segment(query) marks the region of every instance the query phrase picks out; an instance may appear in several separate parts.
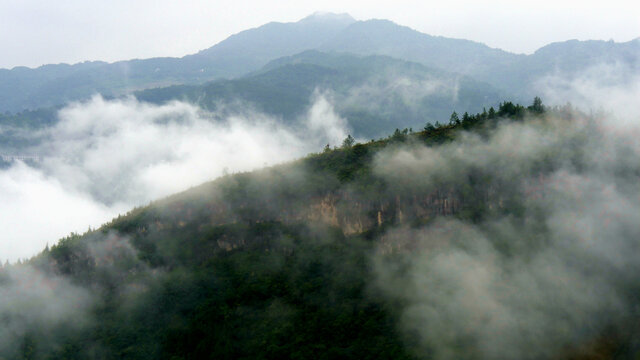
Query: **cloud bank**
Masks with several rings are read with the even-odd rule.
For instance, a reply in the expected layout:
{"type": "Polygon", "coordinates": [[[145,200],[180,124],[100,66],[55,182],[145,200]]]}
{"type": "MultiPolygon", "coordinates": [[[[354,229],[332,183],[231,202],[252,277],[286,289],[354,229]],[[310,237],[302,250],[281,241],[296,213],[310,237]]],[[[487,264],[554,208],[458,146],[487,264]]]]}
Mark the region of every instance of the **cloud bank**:
{"type": "Polygon", "coordinates": [[[549,358],[571,354],[596,354],[601,343],[620,341],[631,346],[630,351],[640,351],[639,344],[627,338],[637,330],[637,294],[640,287],[635,275],[640,269],[638,254],[640,247],[640,186],[638,180],[640,151],[633,131],[622,133],[607,119],[591,120],[548,118],[520,123],[504,123],[488,138],[468,133],[456,142],[437,147],[413,147],[389,150],[378,155],[375,170],[401,193],[428,193],[429,189],[452,189],[463,205],[462,212],[471,216],[439,218],[425,226],[396,228],[386,234],[374,258],[378,289],[401,308],[401,326],[409,344],[418,354],[440,359],[478,359],[549,358]]]}
{"type": "Polygon", "coordinates": [[[30,256],[70,232],[84,232],[89,226],[95,227],[133,207],[207,181],[228,172],[240,172],[290,160],[321,149],[324,144],[339,144],[348,132],[345,121],[334,113],[332,104],[321,94],[316,94],[308,114],[295,126],[289,127],[279,124],[278,120],[256,112],[244,112],[240,115],[222,115],[207,113],[188,103],[174,102],[159,106],[142,103],[132,99],[108,101],[98,96],[87,102],[71,104],[59,112],[59,123],[41,134],[45,140],[33,151],[43,156],[43,162],[35,166],[19,162],[0,170],[0,226],[5,229],[0,242],[0,258],[13,260],[30,256]]]}
{"type": "Polygon", "coordinates": [[[556,73],[540,78],[533,86],[547,102],[553,105],[562,105],[568,102],[577,107],[586,111],[603,112],[607,115],[604,119],[614,121],[620,129],[632,125],[637,125],[640,118],[640,109],[637,104],[640,97],[640,64],[601,63],[577,74],[556,73]]]}

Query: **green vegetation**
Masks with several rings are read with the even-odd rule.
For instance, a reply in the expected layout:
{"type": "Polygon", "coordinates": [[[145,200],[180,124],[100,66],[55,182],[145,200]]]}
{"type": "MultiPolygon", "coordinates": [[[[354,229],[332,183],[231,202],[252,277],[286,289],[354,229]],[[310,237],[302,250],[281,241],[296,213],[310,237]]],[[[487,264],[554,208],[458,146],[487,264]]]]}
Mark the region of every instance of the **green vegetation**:
{"type": "MultiPolygon", "coordinates": [[[[85,312],[77,310],[84,323],[79,327],[55,325],[19,333],[10,352],[0,354],[2,358],[57,359],[87,358],[166,359],[240,358],[253,359],[346,359],[415,358],[416,341],[411,334],[399,332],[400,305],[382,295],[374,283],[371,256],[380,246],[387,228],[403,223],[420,226],[443,214],[475,222],[488,215],[491,201],[484,198],[487,174],[479,174],[462,186],[452,189],[463,202],[459,208],[436,207],[428,216],[398,211],[399,202],[432,191],[451,191],[451,185],[444,182],[435,189],[405,189],[377,175],[372,168],[376,153],[411,143],[435,146],[455,140],[464,130],[486,135],[502,121],[519,122],[528,116],[537,117],[547,110],[537,98],[530,108],[508,102],[474,115],[453,113],[448,124],[427,124],[424,131],[396,130],[390,137],[357,145],[350,135],[341,148],[329,149],[294,162],[250,173],[230,175],[135,210],[83,235],[71,234],[27,263],[48,275],[68,278],[71,287],[87,290],[93,300],[85,312]]],[[[503,188],[505,203],[499,210],[518,216],[518,204],[509,204],[509,189],[503,188]]],[[[11,283],[10,269],[24,265],[12,265],[0,270],[0,284],[11,283]]],[[[18,320],[0,317],[0,324],[10,326],[18,320]]]]}

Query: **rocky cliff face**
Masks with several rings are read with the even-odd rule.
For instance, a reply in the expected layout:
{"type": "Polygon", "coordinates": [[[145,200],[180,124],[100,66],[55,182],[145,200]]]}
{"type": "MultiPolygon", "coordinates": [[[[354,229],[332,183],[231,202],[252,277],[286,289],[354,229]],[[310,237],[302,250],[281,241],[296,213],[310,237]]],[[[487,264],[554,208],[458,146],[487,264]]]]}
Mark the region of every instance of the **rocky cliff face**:
{"type": "MultiPolygon", "coordinates": [[[[460,200],[453,192],[435,191],[429,194],[418,194],[408,197],[397,196],[391,199],[368,201],[360,201],[349,198],[348,194],[337,195],[333,194],[318,198],[311,203],[306,212],[306,219],[320,221],[327,224],[341,228],[345,234],[353,234],[362,232],[387,223],[402,223],[414,220],[427,220],[436,216],[452,215],[460,209],[460,200]]],[[[292,221],[288,218],[284,218],[280,221],[292,221]]]]}
{"type": "Polygon", "coordinates": [[[456,214],[463,209],[463,202],[461,195],[452,190],[435,190],[429,193],[420,193],[400,195],[381,194],[378,198],[368,199],[348,191],[341,190],[309,197],[301,201],[279,201],[267,198],[250,203],[246,202],[235,203],[221,197],[215,197],[196,209],[187,201],[176,201],[162,206],[163,211],[155,211],[156,218],[151,224],[155,230],[164,230],[197,224],[201,227],[222,225],[240,222],[264,222],[273,221],[287,223],[318,223],[342,229],[345,235],[357,234],[389,224],[399,224],[415,222],[423,222],[438,216],[448,216],[456,214]]]}

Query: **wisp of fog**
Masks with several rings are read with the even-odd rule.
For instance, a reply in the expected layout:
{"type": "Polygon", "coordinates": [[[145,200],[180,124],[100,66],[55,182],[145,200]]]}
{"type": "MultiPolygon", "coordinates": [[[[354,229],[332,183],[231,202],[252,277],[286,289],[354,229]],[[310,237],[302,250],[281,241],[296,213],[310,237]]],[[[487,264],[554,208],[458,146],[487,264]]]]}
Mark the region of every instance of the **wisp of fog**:
{"type": "Polygon", "coordinates": [[[435,188],[451,188],[487,203],[480,217],[451,217],[437,219],[425,226],[401,226],[386,233],[373,259],[380,292],[402,308],[400,327],[405,333],[408,343],[419,355],[441,359],[482,359],[545,358],[594,351],[589,346],[617,337],[639,352],[640,342],[630,337],[637,332],[637,298],[640,288],[636,275],[640,272],[640,182],[640,144],[637,140],[640,120],[636,102],[640,95],[636,82],[630,82],[623,86],[604,86],[600,77],[596,85],[590,73],[587,78],[555,79],[551,85],[562,84],[560,91],[573,95],[568,99],[584,106],[590,97],[598,115],[587,120],[550,117],[522,122],[504,122],[488,138],[475,134],[465,134],[454,142],[437,147],[412,146],[387,150],[378,155],[375,170],[400,191],[419,192],[435,188]]]}
{"type": "Polygon", "coordinates": [[[42,156],[42,162],[35,167],[19,161],[0,171],[0,227],[4,230],[0,244],[0,259],[14,260],[31,256],[71,232],[84,232],[89,226],[95,227],[132,208],[212,179],[226,172],[240,172],[290,160],[321,149],[324,144],[339,144],[348,132],[346,122],[333,111],[333,106],[323,94],[316,92],[308,112],[296,125],[286,126],[276,119],[254,111],[244,111],[236,115],[223,115],[208,113],[193,105],[177,101],[162,105],[153,105],[139,102],[134,99],[105,100],[98,95],[87,102],[73,103],[59,111],[57,124],[40,134],[45,140],[33,152],[42,156]]]}

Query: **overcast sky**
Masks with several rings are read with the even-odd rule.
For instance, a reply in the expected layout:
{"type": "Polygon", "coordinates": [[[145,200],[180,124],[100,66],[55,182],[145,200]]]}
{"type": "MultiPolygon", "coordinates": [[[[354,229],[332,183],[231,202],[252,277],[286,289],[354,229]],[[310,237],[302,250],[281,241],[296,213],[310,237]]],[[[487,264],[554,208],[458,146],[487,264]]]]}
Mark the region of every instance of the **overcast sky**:
{"type": "Polygon", "coordinates": [[[158,56],[182,56],[211,46],[234,33],[272,21],[288,22],[295,21],[317,11],[346,12],[358,19],[385,18],[428,34],[470,39],[513,52],[530,53],[547,43],[572,39],[593,39],[627,41],[640,36],[640,2],[625,0],[594,1],[588,0],[551,1],[547,0],[529,1],[498,0],[486,1],[467,0],[425,1],[386,1],[372,0],[360,1],[328,0],[312,2],[296,0],[267,1],[259,0],[181,0],[0,0],[0,68],[8,68],[19,65],[38,66],[47,63],[71,63],[87,60],[101,60],[110,61],[158,56]]]}

